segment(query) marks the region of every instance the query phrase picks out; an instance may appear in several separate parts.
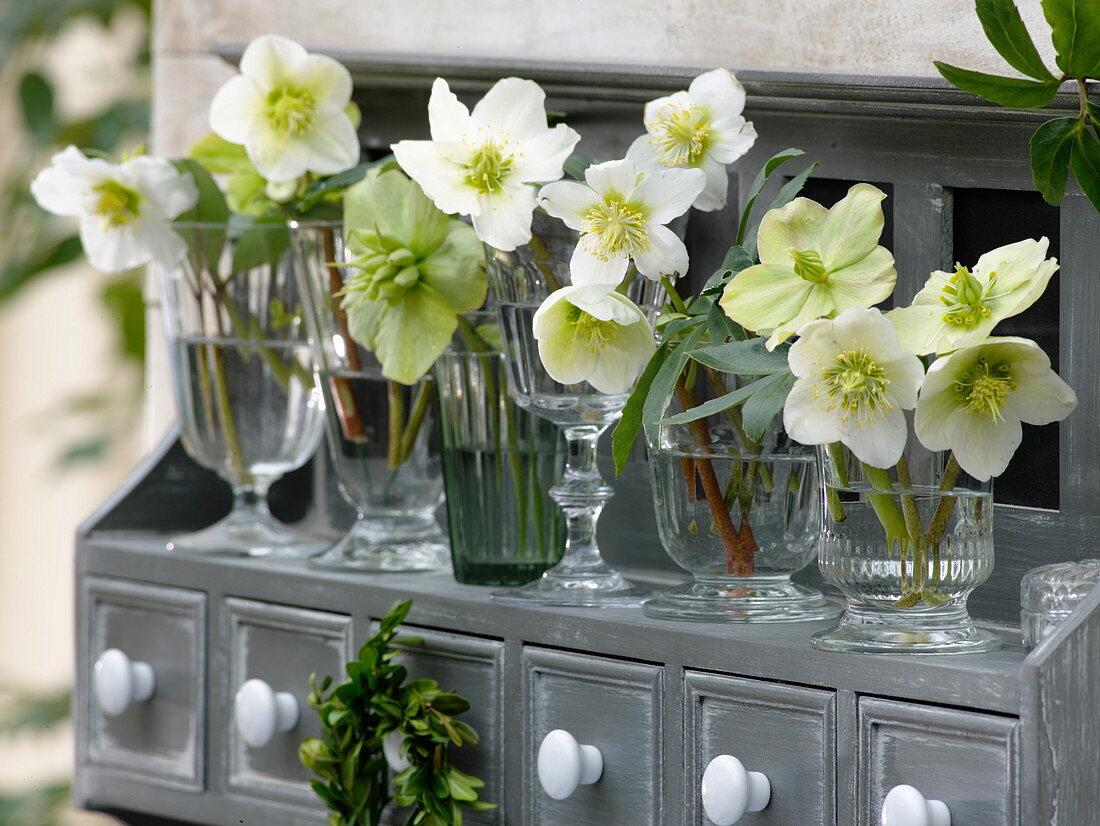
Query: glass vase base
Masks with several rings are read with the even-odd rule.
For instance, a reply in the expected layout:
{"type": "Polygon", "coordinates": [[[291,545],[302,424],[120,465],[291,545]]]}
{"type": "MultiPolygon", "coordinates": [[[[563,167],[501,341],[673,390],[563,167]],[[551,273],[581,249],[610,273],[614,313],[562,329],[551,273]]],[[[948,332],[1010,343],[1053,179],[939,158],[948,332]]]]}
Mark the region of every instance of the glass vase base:
{"type": "Polygon", "coordinates": [[[309,566],[321,569],[366,572],[411,572],[441,570],[450,566],[450,549],[433,517],[425,519],[377,520],[359,519],[343,538],[323,552],[309,560],[309,566]]]}
{"type": "Polygon", "coordinates": [[[172,538],[165,546],[168,551],[195,555],[302,558],[312,556],[325,548],[329,543],[302,534],[271,517],[253,516],[242,518],[232,512],[229,516],[209,527],[194,533],[172,538]]]}
{"type": "Polygon", "coordinates": [[[1003,641],[997,634],[977,627],[965,609],[914,611],[900,611],[896,609],[878,609],[854,608],[850,606],[837,628],[817,633],[811,637],[811,644],[819,650],[852,653],[875,653],[925,655],[971,654],[994,651],[1002,647],[1003,641]]]}
{"type": "Polygon", "coordinates": [[[482,560],[466,558],[459,559],[456,554],[452,558],[455,580],[463,584],[500,587],[511,587],[522,586],[539,578],[554,563],[533,561],[502,561],[498,559],[482,560]]]}
{"type": "Polygon", "coordinates": [[[496,601],[506,603],[566,607],[636,607],[652,596],[652,591],[630,583],[616,572],[594,575],[567,575],[555,574],[552,570],[545,573],[538,579],[522,587],[493,593],[491,597],[496,601]]]}
{"type": "Polygon", "coordinates": [[[792,582],[786,578],[731,578],[687,582],[666,591],[644,603],[643,611],[648,617],[685,621],[738,623],[773,623],[828,620],[841,616],[843,608],[829,600],[818,590],[792,582]]]}

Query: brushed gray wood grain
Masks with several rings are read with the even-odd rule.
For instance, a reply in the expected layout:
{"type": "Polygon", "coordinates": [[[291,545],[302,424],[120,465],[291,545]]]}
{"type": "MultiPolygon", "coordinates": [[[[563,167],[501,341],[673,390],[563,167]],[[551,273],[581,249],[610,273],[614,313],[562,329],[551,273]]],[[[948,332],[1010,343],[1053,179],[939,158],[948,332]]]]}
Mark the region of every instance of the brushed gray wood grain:
{"type": "Polygon", "coordinates": [[[662,669],[658,666],[618,661],[599,657],[528,647],[524,649],[523,715],[514,719],[524,743],[522,778],[524,793],[523,823],[527,826],[576,826],[583,823],[605,826],[666,826],[662,792],[663,782],[662,669]],[[582,744],[596,745],[603,755],[603,775],[596,784],[581,787],[567,800],[553,800],[543,791],[537,776],[537,752],[544,736],[554,729],[566,729],[582,744]]]}
{"type": "Polygon", "coordinates": [[[858,826],[880,826],[880,814],[884,796],[894,785],[911,784],[928,799],[937,799],[946,803],[957,826],[1000,826],[1017,823],[1018,720],[1009,718],[866,697],[859,703],[858,826]]]}
{"type": "Polygon", "coordinates": [[[809,823],[832,826],[836,823],[835,732],[835,696],[834,692],[689,671],[685,676],[684,770],[681,783],[688,792],[686,823],[703,826],[711,824],[703,811],[699,792],[701,779],[711,759],[727,753],[740,759],[747,770],[765,773],[771,784],[771,799],[765,810],[744,817],[745,824],[781,826],[794,823],[809,823]]]}
{"type": "Polygon", "coordinates": [[[93,577],[83,580],[85,622],[82,646],[86,654],[77,660],[83,671],[76,724],[84,730],[77,761],[97,764],[159,785],[195,791],[203,789],[205,686],[205,600],[200,592],[125,580],[93,577]],[[88,679],[97,656],[109,648],[120,648],[132,661],[148,663],[153,669],[156,681],[154,695],[146,702],[135,704],[118,716],[106,716],[100,709],[88,679]]]}
{"type": "Polygon", "coordinates": [[[222,604],[220,637],[228,662],[218,681],[218,704],[229,713],[229,725],[212,734],[211,748],[224,752],[228,767],[224,790],[243,797],[280,800],[307,810],[299,816],[303,822],[325,823],[325,815],[308,782],[312,776],[297,759],[298,746],[303,739],[320,736],[320,723],[315,712],[307,704],[310,674],[342,676],[344,664],[352,657],[352,625],[350,616],[230,597],[222,604]],[[234,703],[236,691],[248,679],[263,679],[275,692],[289,692],[299,701],[299,724],[289,732],[277,733],[270,744],[254,749],[245,744],[238,733],[234,703]]]}

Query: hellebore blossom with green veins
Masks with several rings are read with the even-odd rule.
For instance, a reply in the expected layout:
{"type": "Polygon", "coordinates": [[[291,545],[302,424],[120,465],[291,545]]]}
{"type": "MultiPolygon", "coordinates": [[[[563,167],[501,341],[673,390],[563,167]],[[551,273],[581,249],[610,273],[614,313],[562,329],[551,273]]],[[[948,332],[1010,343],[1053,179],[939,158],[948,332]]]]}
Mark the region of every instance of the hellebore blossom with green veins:
{"type": "Polygon", "coordinates": [[[90,265],[104,272],[120,272],[154,261],[165,267],[174,266],[187,254],[187,243],[169,226],[169,221],[196,205],[199,194],[191,175],[181,173],[166,159],[140,155],[117,165],[98,158],[88,158],[76,147],[70,146],[51,158],[51,164],[40,171],[31,184],[31,193],[42,208],[56,215],[78,217],[81,243],[90,265]]]}
{"type": "Polygon", "coordinates": [[[910,306],[890,311],[887,316],[895,326],[904,345],[919,354],[935,353],[940,354],[978,342],[988,336],[998,322],[1023,312],[1042,295],[1050,279],[1060,266],[1055,258],[1046,259],[1049,240],[1044,237],[1039,240],[1028,239],[997,248],[982,255],[972,270],[957,264],[953,275],[940,271],[933,272],[910,306]]]}
{"type": "Polygon", "coordinates": [[[436,78],[428,105],[431,140],[404,140],[391,147],[399,164],[443,213],[470,216],[479,239],[500,250],[510,251],[530,240],[532,215],[536,202],[537,185],[562,178],[564,163],[581,137],[564,123],[548,128],[543,89],[532,81],[512,77],[499,80],[474,107],[472,112],[451,92],[445,79],[436,78]]]}
{"type": "Polygon", "coordinates": [[[216,93],[211,104],[210,125],[215,133],[230,143],[243,145],[254,168],[267,181],[278,185],[294,181],[308,172],[324,175],[336,174],[355,166],[359,159],[360,149],[356,129],[347,110],[351,101],[352,83],[349,71],[333,58],[308,53],[299,43],[277,35],[264,35],[253,40],[244,51],[240,63],[240,74],[227,81],[216,93]]]}
{"type": "Polygon", "coordinates": [[[643,171],[650,172],[663,168],[699,168],[706,174],[706,184],[692,205],[701,211],[714,211],[724,207],[727,200],[728,178],[726,166],[736,161],[752,147],[757,137],[753,124],[744,120],[745,90],[728,69],[719,68],[695,77],[688,89],[648,102],[644,111],[645,134],[632,143],[626,155],[643,171]]]}
{"type": "Polygon", "coordinates": [[[656,349],[653,333],[644,312],[627,297],[607,286],[574,286],[559,289],[546,298],[534,315],[532,325],[542,364],[553,379],[567,386],[587,381],[599,392],[610,395],[624,394],[628,392],[656,349]]]}
{"type": "Polygon", "coordinates": [[[915,416],[915,431],[920,442],[929,450],[951,450],[963,471],[982,481],[1001,474],[1007,467],[1022,439],[1021,422],[1038,425],[1061,421],[1076,408],[1076,394],[1051,368],[1049,358],[1034,341],[1016,337],[994,337],[963,348],[932,363],[922,386],[915,416]]]}
{"type": "Polygon", "coordinates": [[[345,198],[345,231],[349,248],[357,257],[349,264],[357,270],[344,288],[342,306],[347,314],[350,333],[356,342],[373,351],[382,365],[383,376],[405,384],[414,384],[426,373],[450,341],[458,325],[458,316],[481,307],[487,292],[483,246],[470,226],[439,211],[414,182],[397,169],[387,171],[371,170],[361,182],[348,189],[345,198]]]}
{"type": "Polygon", "coordinates": [[[665,225],[688,210],[705,185],[705,175],[697,169],[665,169],[647,174],[638,172],[633,161],[624,159],[589,166],[585,171],[585,184],[563,181],[544,185],[539,194],[539,203],[547,213],[562,220],[570,228],[581,232],[570,262],[571,281],[576,285],[598,285],[617,286],[622,280],[632,258],[639,273],[653,280],[680,275],[687,270],[689,259],[684,242],[665,225]]]}

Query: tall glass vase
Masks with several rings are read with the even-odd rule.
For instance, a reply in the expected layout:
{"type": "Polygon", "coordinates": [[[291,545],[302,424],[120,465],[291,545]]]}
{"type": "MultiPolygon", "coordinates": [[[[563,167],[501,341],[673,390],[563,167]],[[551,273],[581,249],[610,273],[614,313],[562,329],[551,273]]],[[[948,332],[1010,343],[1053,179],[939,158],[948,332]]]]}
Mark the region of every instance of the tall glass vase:
{"type": "Polygon", "coordinates": [[[350,273],[340,263],[348,259],[339,224],[295,224],[292,228],[308,318],[312,331],[318,379],[325,401],[328,444],[340,491],[358,515],[347,535],[309,562],[312,566],[331,569],[365,571],[414,571],[444,568],[449,560],[449,547],[434,514],[443,500],[439,445],[434,426],[435,385],[428,377],[409,387],[384,378],[376,357],[352,338],[338,297],[350,273]]]}
{"type": "Polygon", "coordinates": [[[926,451],[911,434],[905,453],[896,467],[881,470],[860,462],[841,444],[818,449],[823,482],[822,528],[818,562],[823,577],[844,592],[849,604],[838,628],[813,635],[813,646],[826,650],[871,653],[939,654],[984,652],[1001,647],[999,636],[976,626],[965,607],[970,593],[989,578],[994,564],[992,484],[969,478],[948,455],[926,451]]]}
{"type": "MultiPolygon", "coordinates": [[[[614,492],[602,479],[597,464],[597,447],[601,435],[620,416],[629,394],[606,395],[586,383],[565,386],[552,378],[543,367],[532,328],[533,316],[544,299],[556,289],[569,284],[569,261],[575,241],[572,231],[536,216],[535,236],[530,244],[509,253],[487,247],[487,266],[501,321],[502,345],[508,363],[510,391],[519,406],[556,424],[564,434],[568,449],[565,473],[550,493],[566,517],[567,537],[563,559],[539,579],[521,588],[492,594],[496,600],[566,606],[606,606],[639,605],[650,593],[632,584],[603,560],[595,533],[600,514],[614,492]]],[[[654,309],[661,304],[661,286],[639,276],[631,281],[628,294],[640,307],[654,309]]]]}
{"type": "Polygon", "coordinates": [[[316,450],[322,430],[321,406],[312,373],[310,346],[285,225],[181,224],[173,225],[189,245],[187,256],[174,268],[157,268],[182,444],[196,463],[215,471],[232,486],[234,501],[229,516],[198,533],[173,538],[168,547],[182,552],[240,555],[310,555],[324,545],[282,524],[269,513],[266,496],[270,485],[287,472],[304,464],[316,450]]]}

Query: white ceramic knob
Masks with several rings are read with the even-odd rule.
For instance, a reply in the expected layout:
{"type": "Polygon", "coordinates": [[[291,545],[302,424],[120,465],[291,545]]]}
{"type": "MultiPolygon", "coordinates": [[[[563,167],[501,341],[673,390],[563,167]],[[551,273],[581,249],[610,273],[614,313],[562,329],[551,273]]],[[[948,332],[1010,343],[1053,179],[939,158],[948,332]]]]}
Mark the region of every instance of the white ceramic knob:
{"type": "Polygon", "coordinates": [[[235,697],[235,712],[237,729],[243,741],[250,747],[257,748],[267,745],[277,732],[288,732],[296,726],[299,718],[298,700],[290,692],[275,692],[265,681],[258,679],[250,679],[241,686],[235,697]]]}
{"type": "Polygon", "coordinates": [[[951,826],[951,814],[946,804],[938,800],[928,800],[913,786],[903,784],[893,787],[886,796],[881,810],[881,826],[951,826]]]}
{"type": "Polygon", "coordinates": [[[132,662],[126,654],[119,649],[113,648],[101,653],[94,666],[93,679],[96,696],[101,709],[108,716],[119,716],[135,703],[147,701],[154,693],[156,680],[152,666],[143,662],[132,662]]]}
{"type": "Polygon", "coordinates": [[[719,826],[731,826],[739,821],[746,812],[757,812],[763,810],[770,802],[771,788],[769,779],[761,772],[747,771],[740,760],[730,755],[719,755],[710,761],[704,773],[701,783],[701,797],[704,810],[710,822],[719,826]]]}
{"type": "Polygon", "coordinates": [[[395,730],[384,737],[382,744],[384,756],[388,765],[394,773],[399,774],[411,765],[409,760],[400,753],[405,737],[400,731],[395,730]]]}
{"type": "Polygon", "coordinates": [[[603,769],[603,757],[598,748],[591,745],[581,745],[569,732],[558,729],[547,734],[541,744],[538,755],[537,767],[539,780],[546,793],[553,799],[562,800],[570,797],[580,785],[594,784],[601,778],[603,769]]]}

